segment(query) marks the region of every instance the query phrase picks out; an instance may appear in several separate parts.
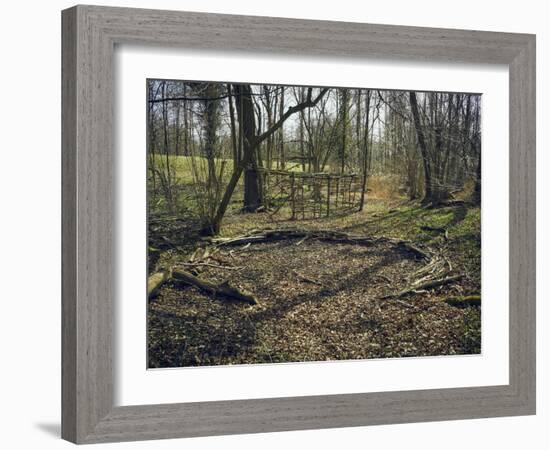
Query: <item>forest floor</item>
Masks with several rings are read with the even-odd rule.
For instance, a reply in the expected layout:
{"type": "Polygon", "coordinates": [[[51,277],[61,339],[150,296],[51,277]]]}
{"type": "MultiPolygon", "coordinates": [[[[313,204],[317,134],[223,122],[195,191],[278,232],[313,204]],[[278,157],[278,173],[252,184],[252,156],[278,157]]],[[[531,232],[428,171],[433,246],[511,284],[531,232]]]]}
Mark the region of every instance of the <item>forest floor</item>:
{"type": "MultiPolygon", "coordinates": [[[[481,307],[459,308],[444,302],[451,297],[480,296],[480,209],[466,204],[427,209],[414,202],[368,198],[364,211],[345,216],[311,220],[275,220],[266,213],[227,215],[223,225],[223,237],[239,236],[254,230],[276,229],[337,230],[357,235],[403,239],[445,255],[453,274],[464,275],[459,281],[400,297],[393,295],[410,284],[410,275],[421,269],[424,263],[410,253],[382,241],[366,247],[344,242],[326,242],[316,239],[291,239],[220,248],[216,255],[216,267],[205,266],[199,277],[216,282],[226,281],[255,295],[260,304],[249,305],[206,294],[195,287],[166,282],[148,304],[148,355],[150,368],[193,366],[446,355],[475,354],[481,352],[481,307]]],[[[149,222],[149,246],[163,251],[150,254],[150,270],[184,262],[196,247],[205,244],[198,235],[198,224],[187,218],[165,217],[149,222]]]]}

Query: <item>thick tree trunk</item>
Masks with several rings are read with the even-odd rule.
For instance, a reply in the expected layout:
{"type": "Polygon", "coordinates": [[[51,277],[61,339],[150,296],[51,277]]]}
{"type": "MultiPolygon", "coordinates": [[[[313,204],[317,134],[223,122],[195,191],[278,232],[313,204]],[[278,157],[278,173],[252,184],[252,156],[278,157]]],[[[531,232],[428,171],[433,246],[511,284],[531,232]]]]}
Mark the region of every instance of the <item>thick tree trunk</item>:
{"type": "Polygon", "coordinates": [[[243,207],[246,212],[254,212],[261,206],[262,202],[256,164],[256,153],[258,144],[256,142],[256,130],[253,101],[250,85],[240,85],[238,88],[241,94],[239,98],[239,110],[241,114],[240,121],[243,127],[243,159],[245,172],[244,183],[244,202],[243,207]]]}
{"type": "Polygon", "coordinates": [[[172,274],[170,270],[166,269],[153,274],[148,277],[147,287],[148,293],[148,298],[152,298],[156,296],[160,287],[168,280],[169,280],[172,274]]]}
{"type": "Polygon", "coordinates": [[[422,203],[426,204],[432,202],[433,198],[432,189],[432,182],[430,161],[427,147],[424,134],[421,123],[418,108],[416,93],[411,91],[409,94],[414,123],[417,136],[417,139],[421,154],[424,169],[425,193],[422,203]]]}
{"type": "Polygon", "coordinates": [[[263,201],[260,189],[260,185],[259,181],[258,172],[255,167],[245,169],[244,186],[244,210],[247,212],[256,212],[261,205],[263,201]]]}

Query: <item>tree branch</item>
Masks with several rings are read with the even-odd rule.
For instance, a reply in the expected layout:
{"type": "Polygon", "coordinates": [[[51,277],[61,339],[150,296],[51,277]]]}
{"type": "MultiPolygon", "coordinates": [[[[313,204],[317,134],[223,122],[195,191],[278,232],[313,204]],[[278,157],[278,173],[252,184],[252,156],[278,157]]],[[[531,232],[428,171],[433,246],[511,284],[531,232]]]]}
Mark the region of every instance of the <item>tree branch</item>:
{"type": "MultiPolygon", "coordinates": [[[[157,103],[177,101],[209,101],[222,100],[227,98],[231,95],[220,95],[222,96],[210,97],[189,97],[185,96],[171,97],[166,97],[151,99],[149,99],[149,103],[157,103]]],[[[230,96],[235,96],[234,94],[230,96]]]]}
{"type": "Polygon", "coordinates": [[[315,106],[322,98],[328,92],[329,88],[323,88],[314,100],[311,99],[312,95],[312,88],[308,88],[308,92],[307,96],[306,101],[303,102],[291,107],[282,115],[278,121],[273,124],[270,128],[260,135],[256,137],[252,146],[255,147],[265,140],[279,128],[290,116],[307,108],[315,106]]]}
{"type": "MultiPolygon", "coordinates": [[[[211,101],[222,100],[231,97],[237,97],[242,94],[225,94],[214,97],[202,96],[204,97],[184,96],[171,97],[151,98],[147,101],[152,104],[157,103],[177,101],[211,101]]],[[[252,92],[248,95],[255,97],[259,96],[261,97],[264,93],[256,93],[252,92]]],[[[275,89],[272,92],[282,89],[284,89],[284,86],[280,86],[275,89]]]]}

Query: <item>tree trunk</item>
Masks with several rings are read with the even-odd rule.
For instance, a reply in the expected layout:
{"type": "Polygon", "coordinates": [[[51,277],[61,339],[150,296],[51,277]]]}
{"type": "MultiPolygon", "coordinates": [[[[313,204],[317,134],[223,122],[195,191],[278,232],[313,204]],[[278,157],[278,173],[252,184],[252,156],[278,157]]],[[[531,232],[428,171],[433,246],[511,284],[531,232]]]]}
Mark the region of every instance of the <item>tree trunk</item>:
{"type": "MultiPolygon", "coordinates": [[[[305,148],[304,143],[305,135],[304,131],[305,115],[303,111],[300,112],[299,128],[300,150],[300,155],[302,168],[302,172],[306,172],[305,161],[305,148]]],[[[300,102],[304,102],[304,89],[302,86],[300,89],[300,102]]]]}
{"type": "Polygon", "coordinates": [[[476,205],[481,205],[481,173],[482,169],[481,152],[479,152],[477,168],[476,173],[476,177],[474,190],[472,199],[476,205]]]}
{"type": "Polygon", "coordinates": [[[341,139],[341,173],[345,173],[345,162],[347,150],[347,132],[348,122],[349,94],[348,89],[343,88],[341,92],[341,117],[342,123],[341,128],[342,132],[341,139]]]}
{"type": "Polygon", "coordinates": [[[165,269],[167,270],[162,270],[153,274],[148,277],[147,288],[148,294],[148,298],[152,298],[156,296],[161,286],[168,280],[169,280],[172,275],[171,270],[165,269]]]}
{"type": "Polygon", "coordinates": [[[422,203],[425,204],[432,202],[432,182],[430,161],[427,147],[424,134],[421,123],[418,108],[416,93],[411,91],[409,94],[411,106],[418,143],[420,150],[424,169],[425,193],[422,203]]]}
{"type": "MultiPolygon", "coordinates": [[[[163,148],[165,159],[164,185],[164,192],[167,205],[170,213],[174,213],[174,205],[172,193],[172,183],[171,176],[172,174],[169,153],[169,142],[168,119],[168,111],[166,102],[162,102],[163,142],[163,148]]],[[[166,99],[166,81],[162,81],[162,98],[166,99]]]]}
{"type": "Polygon", "coordinates": [[[471,140],[474,151],[478,158],[476,173],[475,187],[474,189],[473,200],[477,205],[481,205],[481,186],[482,166],[481,143],[480,131],[479,108],[479,104],[477,104],[474,127],[474,135],[472,140],[471,140]]]}
{"type": "Polygon", "coordinates": [[[239,119],[243,127],[243,157],[245,173],[244,182],[244,202],[243,207],[245,211],[250,212],[256,211],[262,203],[255,161],[256,156],[255,154],[257,147],[255,141],[256,135],[255,124],[254,107],[252,97],[252,93],[250,85],[239,85],[240,95],[239,99],[240,103],[239,108],[241,115],[239,119]]]}
{"type": "Polygon", "coordinates": [[[237,135],[235,121],[235,114],[233,100],[233,95],[231,87],[231,84],[227,84],[228,99],[230,118],[231,140],[232,144],[233,156],[233,170],[235,170],[239,162],[239,151],[237,141],[237,135]]]}
{"type": "Polygon", "coordinates": [[[370,104],[370,97],[371,95],[370,90],[366,90],[365,109],[365,127],[363,137],[363,174],[361,190],[361,197],[360,202],[359,211],[363,211],[364,207],[367,184],[368,171],[369,151],[369,126],[370,104]]]}
{"type": "Polygon", "coordinates": [[[259,181],[258,172],[255,167],[245,169],[244,188],[244,203],[243,207],[246,212],[253,212],[257,211],[262,204],[262,199],[259,181]]]}
{"type": "MultiPolygon", "coordinates": [[[[208,179],[207,181],[210,188],[215,188],[218,182],[215,165],[215,158],[217,150],[217,131],[219,124],[219,100],[211,100],[209,99],[204,101],[205,128],[204,129],[204,150],[208,165],[208,179]]],[[[206,92],[206,96],[209,98],[215,98],[219,96],[219,90],[217,84],[212,83],[207,85],[206,92]]]]}
{"type": "MultiPolygon", "coordinates": [[[[183,103],[184,125],[184,144],[183,155],[187,156],[190,154],[190,150],[189,128],[190,130],[189,121],[189,113],[188,109],[187,100],[184,100],[183,103]]],[[[185,98],[187,95],[187,84],[184,84],[183,94],[185,98]]]]}
{"type": "MultiPolygon", "coordinates": [[[[284,149],[284,125],[281,125],[279,132],[279,164],[281,169],[284,170],[286,165],[284,149]]],[[[281,86],[281,93],[279,111],[279,117],[282,117],[284,113],[284,100],[285,88],[281,86]]]]}
{"type": "Polygon", "coordinates": [[[220,295],[252,305],[258,304],[256,297],[250,293],[239,289],[231,285],[227,281],[220,284],[215,284],[209,281],[201,279],[184,270],[178,269],[173,269],[172,276],[174,280],[187,284],[192,285],[209,294],[216,296],[220,295]]]}

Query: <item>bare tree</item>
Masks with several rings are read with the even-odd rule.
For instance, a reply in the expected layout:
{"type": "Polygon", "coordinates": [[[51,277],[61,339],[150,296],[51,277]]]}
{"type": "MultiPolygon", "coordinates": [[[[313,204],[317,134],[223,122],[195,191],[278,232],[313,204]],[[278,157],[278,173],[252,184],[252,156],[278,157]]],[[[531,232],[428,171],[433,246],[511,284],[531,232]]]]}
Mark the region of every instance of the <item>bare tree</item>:
{"type": "Polygon", "coordinates": [[[251,166],[254,157],[257,149],[260,144],[282,126],[287,119],[294,114],[316,105],[321,100],[328,90],[327,88],[321,89],[317,96],[313,98],[313,88],[308,88],[306,100],[291,107],[268,129],[259,135],[256,135],[255,129],[253,105],[251,95],[251,90],[249,85],[234,85],[235,90],[238,94],[239,109],[242,111],[240,121],[243,125],[243,135],[244,141],[243,158],[232,175],[227,186],[213,221],[205,232],[217,234],[220,231],[221,223],[225,214],[234,190],[243,171],[248,172],[248,188],[249,190],[247,198],[247,191],[246,174],[245,177],[245,205],[254,206],[259,206],[259,190],[257,182],[257,175],[251,166]],[[246,202],[256,202],[256,205],[252,205],[246,202]]]}
{"type": "MultiPolygon", "coordinates": [[[[362,143],[362,176],[361,197],[360,202],[359,209],[361,212],[364,208],[368,174],[369,150],[369,125],[370,105],[371,91],[366,89],[365,96],[365,101],[364,116],[365,120],[362,143]]],[[[360,124],[358,124],[357,128],[360,129],[360,124]]],[[[358,96],[358,100],[360,100],[361,96],[358,96]]]]}

